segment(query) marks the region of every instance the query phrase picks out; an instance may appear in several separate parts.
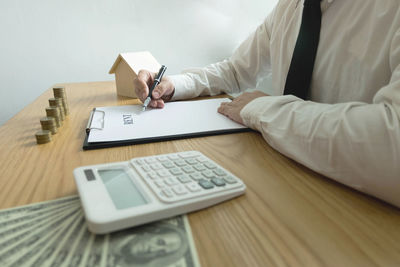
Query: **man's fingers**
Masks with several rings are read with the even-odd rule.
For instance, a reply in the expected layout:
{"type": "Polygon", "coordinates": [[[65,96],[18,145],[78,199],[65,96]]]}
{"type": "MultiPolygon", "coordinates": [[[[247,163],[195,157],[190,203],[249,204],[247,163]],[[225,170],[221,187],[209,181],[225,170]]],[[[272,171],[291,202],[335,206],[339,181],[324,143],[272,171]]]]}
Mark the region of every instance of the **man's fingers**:
{"type": "Polygon", "coordinates": [[[160,100],[157,100],[157,108],[164,108],[164,101],[162,99],[158,99],[160,100]]]}
{"type": "Polygon", "coordinates": [[[224,115],[229,118],[232,119],[230,111],[231,110],[229,106],[227,104],[223,105],[222,106],[222,102],[221,105],[218,109],[218,112],[223,115],[224,115]]]}
{"type": "Polygon", "coordinates": [[[156,73],[151,73],[150,71],[144,70],[140,70],[137,76],[138,80],[141,80],[145,82],[148,86],[152,84],[154,80],[155,74],[156,73]]]}
{"type": "Polygon", "coordinates": [[[138,98],[143,102],[146,98],[148,96],[149,90],[149,86],[153,83],[155,74],[150,72],[146,70],[140,70],[137,77],[134,81],[135,87],[135,92],[138,98]]]}
{"type": "Polygon", "coordinates": [[[149,104],[150,107],[155,108],[163,108],[165,104],[163,100],[162,99],[158,99],[158,100],[153,99],[149,104]]]}
{"type": "Polygon", "coordinates": [[[222,114],[226,115],[227,109],[228,111],[230,102],[222,102],[218,109],[218,112],[222,114]]]}
{"type": "Polygon", "coordinates": [[[218,107],[218,112],[237,122],[241,124],[243,124],[242,118],[240,116],[240,112],[242,108],[242,104],[241,106],[240,103],[228,102],[222,102],[219,108],[218,107]]]}
{"type": "Polygon", "coordinates": [[[136,95],[142,102],[147,97],[149,90],[147,84],[142,80],[136,79],[134,80],[135,90],[136,95]]]}
{"type": "Polygon", "coordinates": [[[170,94],[171,88],[171,84],[167,81],[162,81],[154,90],[152,94],[153,98],[156,99],[160,99],[162,96],[170,94]]]}
{"type": "MultiPolygon", "coordinates": [[[[163,77],[162,81],[156,87],[152,92],[151,99],[149,106],[153,108],[163,108],[166,100],[167,101],[172,97],[174,90],[174,85],[168,77],[163,77]]],[[[135,91],[137,96],[143,103],[148,96],[150,89],[154,82],[155,76],[156,74],[146,70],[140,70],[138,76],[134,79],[135,91]]]]}
{"type": "Polygon", "coordinates": [[[149,104],[149,106],[151,106],[153,108],[157,108],[157,101],[155,100],[151,100],[149,104]]]}

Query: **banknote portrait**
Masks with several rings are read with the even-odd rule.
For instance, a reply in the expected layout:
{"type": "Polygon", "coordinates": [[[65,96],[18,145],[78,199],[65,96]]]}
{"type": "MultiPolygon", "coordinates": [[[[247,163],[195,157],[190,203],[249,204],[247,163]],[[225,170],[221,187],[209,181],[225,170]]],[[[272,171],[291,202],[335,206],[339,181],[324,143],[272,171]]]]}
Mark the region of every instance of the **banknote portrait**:
{"type": "Polygon", "coordinates": [[[189,246],[185,231],[174,224],[159,223],[158,224],[148,225],[136,228],[128,238],[123,239],[113,247],[113,253],[116,257],[117,262],[114,262],[120,266],[166,266],[174,263],[183,258],[186,253],[189,252],[189,246]]]}

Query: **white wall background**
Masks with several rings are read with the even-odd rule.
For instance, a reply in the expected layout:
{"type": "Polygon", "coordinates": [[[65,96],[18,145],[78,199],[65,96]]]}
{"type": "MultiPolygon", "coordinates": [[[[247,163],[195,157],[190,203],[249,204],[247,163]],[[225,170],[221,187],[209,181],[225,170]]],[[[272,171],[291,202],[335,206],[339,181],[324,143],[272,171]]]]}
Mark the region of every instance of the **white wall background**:
{"type": "Polygon", "coordinates": [[[107,74],[118,53],[146,50],[150,51],[160,63],[168,65],[168,74],[179,73],[182,69],[195,66],[201,66],[221,60],[229,56],[242,40],[246,38],[263,20],[272,9],[278,0],[171,0],[165,1],[156,0],[0,0],[0,126],[55,83],[113,80],[115,76],[107,74]]]}

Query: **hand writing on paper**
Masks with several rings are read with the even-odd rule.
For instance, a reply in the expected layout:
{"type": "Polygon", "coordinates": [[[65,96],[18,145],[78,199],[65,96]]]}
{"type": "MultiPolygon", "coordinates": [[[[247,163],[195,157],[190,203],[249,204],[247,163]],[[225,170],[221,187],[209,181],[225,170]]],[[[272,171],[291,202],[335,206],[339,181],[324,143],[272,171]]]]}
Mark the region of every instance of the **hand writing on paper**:
{"type": "Polygon", "coordinates": [[[237,122],[241,124],[244,124],[242,119],[240,115],[241,110],[250,102],[256,98],[265,96],[269,96],[268,95],[260,91],[256,91],[252,92],[246,92],[241,95],[233,100],[232,102],[223,102],[218,109],[218,112],[237,122]]]}
{"type": "MultiPolygon", "coordinates": [[[[148,106],[155,108],[164,108],[164,103],[171,99],[174,92],[174,85],[168,77],[164,76],[161,81],[153,91],[152,95],[152,99],[148,106]]],[[[146,70],[140,70],[137,77],[133,80],[135,87],[135,92],[138,98],[143,102],[147,97],[149,92],[149,88],[153,84],[156,73],[151,72],[146,70]]]]}

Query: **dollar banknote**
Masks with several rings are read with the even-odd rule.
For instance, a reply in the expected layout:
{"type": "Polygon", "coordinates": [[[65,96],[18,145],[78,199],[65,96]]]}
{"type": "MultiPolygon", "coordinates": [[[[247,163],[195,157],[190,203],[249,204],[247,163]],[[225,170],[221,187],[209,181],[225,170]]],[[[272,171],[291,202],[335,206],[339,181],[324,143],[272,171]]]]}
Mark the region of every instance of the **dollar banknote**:
{"type": "MultiPolygon", "coordinates": [[[[113,233],[108,236],[105,249],[106,259],[102,266],[169,266],[184,267],[199,266],[189,224],[186,216],[179,216],[173,218],[113,233]]],[[[96,265],[87,265],[91,267],[96,265]]]]}
{"type": "Polygon", "coordinates": [[[76,225],[72,226],[69,233],[67,233],[62,241],[57,247],[55,253],[49,257],[47,263],[43,263],[42,267],[43,266],[54,266],[52,267],[68,266],[71,261],[72,253],[71,247],[75,247],[75,245],[79,241],[78,237],[81,232],[85,231],[85,220],[83,214],[83,210],[80,216],[76,221],[76,225]]]}
{"type": "Polygon", "coordinates": [[[35,234],[35,237],[39,235],[39,238],[34,238],[35,242],[29,245],[26,249],[20,247],[19,250],[11,256],[7,262],[7,265],[13,267],[17,267],[25,265],[28,266],[41,266],[40,260],[46,258],[54,252],[56,246],[55,245],[62,235],[68,228],[76,217],[77,213],[73,213],[61,223],[57,225],[55,229],[49,233],[42,231],[38,234],[35,234]],[[44,255],[47,257],[42,257],[44,255]]]}
{"type": "Polygon", "coordinates": [[[89,231],[84,217],[84,213],[77,195],[66,198],[44,202],[0,211],[0,266],[60,266],[65,267],[90,266],[122,266],[150,266],[155,267],[159,266],[184,267],[199,266],[199,263],[187,217],[180,216],[104,235],[95,235],[89,231]]]}
{"type": "Polygon", "coordinates": [[[112,266],[141,266],[164,267],[168,266],[181,267],[193,267],[200,266],[198,260],[189,224],[186,216],[179,216],[173,218],[128,229],[105,235],[96,235],[88,232],[86,222],[81,233],[76,234],[77,242],[71,246],[67,242],[61,250],[63,255],[67,255],[65,261],[60,265],[60,261],[56,258],[54,262],[47,264],[43,261],[40,266],[88,266],[88,267],[101,266],[105,267],[112,266]]]}
{"type": "Polygon", "coordinates": [[[0,211],[0,222],[6,221],[13,218],[18,217],[22,217],[26,215],[33,214],[37,212],[42,212],[48,210],[46,209],[58,208],[64,205],[79,205],[79,197],[76,195],[70,196],[54,200],[31,204],[13,208],[5,209],[0,211]]]}

